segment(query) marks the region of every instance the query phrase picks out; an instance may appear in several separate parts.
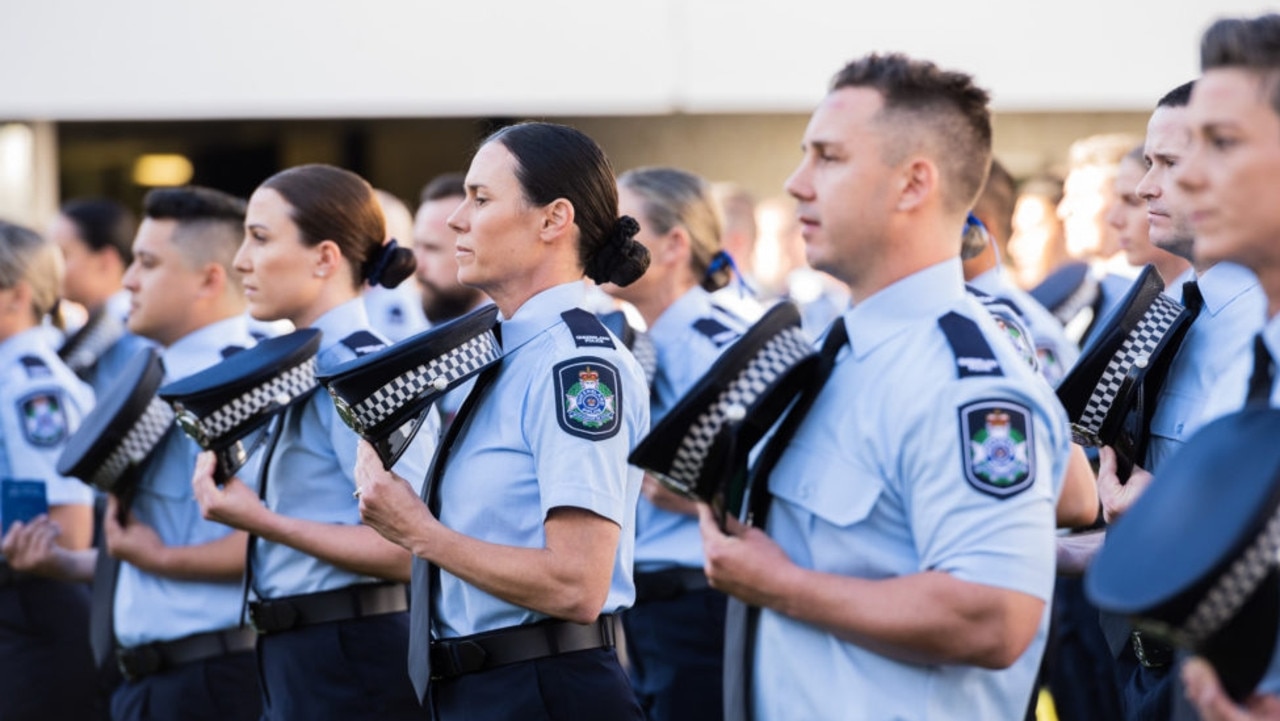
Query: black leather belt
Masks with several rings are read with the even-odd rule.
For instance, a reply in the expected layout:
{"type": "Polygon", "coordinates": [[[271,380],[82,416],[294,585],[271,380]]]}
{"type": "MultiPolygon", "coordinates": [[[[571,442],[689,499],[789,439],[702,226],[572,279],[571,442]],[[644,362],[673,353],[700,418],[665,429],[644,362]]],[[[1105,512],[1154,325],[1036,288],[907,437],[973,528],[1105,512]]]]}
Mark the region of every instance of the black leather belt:
{"type": "Polygon", "coordinates": [[[1141,665],[1147,668],[1156,669],[1168,667],[1173,661],[1174,655],[1174,649],[1170,646],[1153,638],[1149,635],[1135,629],[1130,635],[1135,656],[1141,665]]]}
{"type": "Polygon", "coordinates": [[[614,647],[616,638],[616,616],[602,614],[595,623],[581,624],[553,619],[533,624],[505,628],[465,637],[433,641],[430,646],[432,680],[444,680],[505,665],[585,650],[614,647]]]}
{"type": "Polygon", "coordinates": [[[126,680],[132,681],[186,664],[230,654],[252,650],[256,643],[257,634],[252,628],[237,628],[220,631],[201,633],[166,642],[158,642],[127,648],[119,648],[116,652],[117,665],[126,680]]]}
{"type": "Polygon", "coordinates": [[[710,587],[704,571],[698,568],[680,567],[651,572],[637,572],[634,577],[636,592],[636,603],[641,603],[674,599],[688,592],[704,590],[710,587]]]}
{"type": "Polygon", "coordinates": [[[259,634],[275,633],[310,625],[340,621],[404,611],[408,608],[406,587],[402,584],[389,583],[351,586],[330,591],[299,595],[251,603],[249,607],[249,616],[252,624],[259,634]]]}

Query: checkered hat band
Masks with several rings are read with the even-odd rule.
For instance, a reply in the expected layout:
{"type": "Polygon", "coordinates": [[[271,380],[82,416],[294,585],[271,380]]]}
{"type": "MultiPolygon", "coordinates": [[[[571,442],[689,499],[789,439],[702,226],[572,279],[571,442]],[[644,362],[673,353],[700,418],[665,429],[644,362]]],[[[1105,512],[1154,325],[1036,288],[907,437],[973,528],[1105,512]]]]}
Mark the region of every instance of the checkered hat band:
{"type": "Polygon", "coordinates": [[[1268,522],[1264,530],[1249,548],[1240,556],[1202,599],[1183,625],[1182,632],[1190,644],[1198,646],[1207,640],[1234,617],[1250,598],[1263,580],[1277,563],[1277,554],[1280,550],[1280,512],[1276,512],[1268,522]]]}
{"type": "Polygon", "coordinates": [[[83,335],[75,337],[76,345],[65,356],[66,365],[76,371],[91,368],[108,349],[112,345],[124,335],[125,329],[122,323],[108,314],[104,314],[91,326],[84,329],[83,335]]]}
{"type": "Polygon", "coordinates": [[[273,406],[282,406],[317,386],[315,375],[316,362],[313,357],[259,385],[218,409],[205,418],[198,421],[206,439],[217,439],[273,406]]]}
{"type": "Polygon", "coordinates": [[[648,385],[652,386],[656,374],[657,364],[657,352],[652,340],[648,334],[643,332],[636,332],[633,343],[630,349],[644,373],[648,385]]]}
{"type": "Polygon", "coordinates": [[[800,328],[792,326],[768,341],[749,363],[707,409],[693,423],[677,448],[669,470],[664,476],[692,490],[701,476],[706,458],[726,421],[731,407],[736,406],[749,409],[761,395],[789,369],[814,352],[813,345],[800,328]]]}
{"type": "Polygon", "coordinates": [[[366,428],[373,427],[390,417],[400,408],[429,389],[434,390],[436,379],[443,378],[447,384],[445,390],[452,388],[463,378],[496,360],[501,354],[500,345],[491,330],[473,337],[457,347],[400,375],[354,406],[352,411],[366,428]]]}
{"type": "Polygon", "coordinates": [[[1149,359],[1184,308],[1161,293],[1136,326],[1123,341],[1120,348],[1109,361],[1091,395],[1078,421],[1073,424],[1073,433],[1079,438],[1087,439],[1092,446],[1102,444],[1097,436],[1130,370],[1140,358],[1149,359]]]}
{"type": "Polygon", "coordinates": [[[145,410],[120,443],[94,473],[89,483],[101,487],[110,487],[129,465],[139,463],[144,460],[167,430],[171,427],[175,414],[171,406],[158,397],[154,397],[145,410]]]}

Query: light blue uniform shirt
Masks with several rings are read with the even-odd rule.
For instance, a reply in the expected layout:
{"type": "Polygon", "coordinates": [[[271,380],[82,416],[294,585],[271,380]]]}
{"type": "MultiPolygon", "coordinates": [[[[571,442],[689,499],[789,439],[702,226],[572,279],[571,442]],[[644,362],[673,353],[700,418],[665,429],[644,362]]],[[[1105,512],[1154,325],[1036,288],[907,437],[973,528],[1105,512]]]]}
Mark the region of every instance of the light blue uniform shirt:
{"type": "Polygon", "coordinates": [[[1044,651],[1055,572],[1054,511],[1068,456],[1067,418],[1050,389],[1021,358],[976,298],[966,295],[958,258],[924,269],[863,300],[842,316],[851,341],[838,357],[835,370],[768,479],[774,498],[766,530],[796,565],[821,572],[868,579],[884,579],[941,570],[964,581],[1026,593],[1047,602],[1035,640],[1010,668],[998,671],[963,665],[917,665],[894,660],[833,636],[831,632],[766,609],[761,612],[755,644],[753,701],[757,719],[864,719],[868,721],[954,719],[1022,719],[1044,651]],[[958,313],[971,341],[979,331],[1003,374],[958,376],[960,368],[989,373],[995,363],[971,352],[956,353],[938,319],[958,313]],[[1001,475],[981,457],[994,459],[1002,438],[1011,463],[1001,475]],[[1005,478],[1007,496],[994,495],[998,478],[1005,478]]]}
{"type": "MultiPolygon", "coordinates": [[[[142,349],[155,346],[154,342],[126,330],[124,334],[99,357],[85,379],[91,385],[98,396],[104,395],[109,387],[117,380],[129,361],[142,349]]],[[[129,291],[121,291],[108,299],[106,311],[122,322],[127,322],[130,299],[129,291]]]]}
{"type": "MultiPolygon", "coordinates": [[[[1230,365],[1242,358],[1248,359],[1248,369],[1243,377],[1246,382],[1252,367],[1253,338],[1260,329],[1265,316],[1266,298],[1253,273],[1242,266],[1226,262],[1216,264],[1199,277],[1198,285],[1205,304],[1184,337],[1180,348],[1170,366],[1167,378],[1160,392],[1150,426],[1150,438],[1145,468],[1154,471],[1186,441],[1198,417],[1210,401],[1210,390],[1217,381],[1226,374],[1230,365]]],[[[1243,403],[1242,393],[1232,410],[1238,410],[1243,403]]],[[[1180,285],[1175,291],[1180,295],[1180,285]]]]}
{"type": "MultiPolygon", "coordinates": [[[[598,345],[580,346],[561,314],[582,305],[586,299],[583,283],[575,282],[546,289],[525,302],[500,328],[504,355],[501,371],[473,411],[468,429],[455,446],[439,483],[440,519],[450,529],[490,543],[537,549],[545,546],[544,521],[552,508],[581,507],[621,526],[610,590],[601,612],[610,613],[630,606],[635,596],[632,574],[635,533],[635,512],[643,471],[627,464],[627,455],[649,428],[648,392],[642,369],[621,342],[600,325],[600,334],[612,339],[613,348],[598,345]],[[573,385],[558,391],[558,366],[580,360],[599,372],[602,389],[613,393],[606,427],[616,422],[616,432],[609,437],[587,438],[566,429],[573,385]]],[[[434,591],[434,628],[436,638],[456,637],[546,619],[545,615],[494,597],[442,569],[434,591]]]]}
{"type": "MultiPolygon", "coordinates": [[[[358,500],[352,495],[356,485],[354,475],[359,437],[339,419],[331,397],[321,388],[304,402],[289,408],[275,426],[281,435],[268,462],[266,505],[281,515],[325,523],[355,525],[360,523],[358,500]]],[[[348,571],[290,547],[259,538],[255,545],[253,561],[254,586],[260,598],[269,599],[330,590],[383,580],[348,571]]],[[[323,332],[316,370],[323,373],[358,356],[356,352],[340,341],[358,332],[370,332],[368,317],[361,299],[354,299],[327,312],[311,326],[323,332]]],[[[439,423],[437,415],[429,413],[423,427],[392,470],[419,490],[438,437],[439,423]]]]}
{"type": "Polygon", "coordinates": [[[431,326],[425,314],[416,281],[410,277],[394,288],[379,286],[365,288],[363,294],[365,307],[374,330],[394,343],[427,330],[431,326]]]}
{"type": "Polygon", "coordinates": [[[68,439],[94,404],[93,391],[62,362],[49,346],[47,332],[39,326],[17,334],[0,343],[0,479],[45,481],[47,501],[50,506],[92,503],[93,496],[91,488],[79,480],[59,475],[56,470],[57,461],[68,439]]]}
{"type": "MultiPolygon", "coordinates": [[[[696,285],[665,310],[648,332],[657,353],[657,366],[650,406],[651,424],[657,424],[666,414],[694,385],[727,347],[741,335],[745,328],[744,321],[713,305],[711,294],[696,285]],[[702,329],[694,325],[703,320],[702,329]]],[[[641,496],[637,510],[636,569],[643,572],[676,567],[702,568],[704,561],[697,517],[660,509],[641,496]]]]}
{"type": "Polygon", "coordinates": [[[1064,327],[1054,316],[1028,293],[1015,285],[1004,275],[1001,268],[997,266],[981,274],[969,283],[987,294],[1010,301],[1027,323],[1034,342],[1040,373],[1052,387],[1056,387],[1075,364],[1080,354],[1079,348],[1067,337],[1064,327]]]}
{"type": "MultiPolygon", "coordinates": [[[[242,581],[187,580],[155,575],[122,561],[117,580],[113,622],[117,639],[126,648],[158,641],[171,641],[193,634],[238,627],[243,599],[242,581]]],[[[233,532],[228,526],[203,519],[192,490],[191,481],[200,447],[187,435],[170,428],[145,464],[132,508],[139,520],[154,529],[167,546],[193,546],[213,542],[233,532]]],[[[163,351],[166,383],[176,381],[211,367],[225,359],[224,349],[252,347],[255,342],[242,315],[207,325],[187,335],[163,351]]],[[[236,475],[255,488],[260,451],[236,475]]]]}

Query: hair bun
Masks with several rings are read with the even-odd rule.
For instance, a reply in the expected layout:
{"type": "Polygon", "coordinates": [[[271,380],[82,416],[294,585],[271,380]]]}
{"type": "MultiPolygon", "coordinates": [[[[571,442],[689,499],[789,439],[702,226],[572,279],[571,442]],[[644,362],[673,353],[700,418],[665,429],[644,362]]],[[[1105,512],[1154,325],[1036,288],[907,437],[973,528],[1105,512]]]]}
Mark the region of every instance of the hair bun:
{"type": "Polygon", "coordinates": [[[650,263],[650,256],[647,248],[634,239],[640,228],[639,224],[633,217],[624,215],[618,218],[613,227],[611,236],[600,246],[585,268],[586,275],[597,283],[611,282],[620,286],[627,286],[643,275],[650,263]]]}
{"type": "Polygon", "coordinates": [[[381,286],[393,289],[416,270],[416,258],[410,249],[399,246],[395,238],[377,248],[376,252],[367,259],[362,268],[362,274],[370,286],[381,286]]]}

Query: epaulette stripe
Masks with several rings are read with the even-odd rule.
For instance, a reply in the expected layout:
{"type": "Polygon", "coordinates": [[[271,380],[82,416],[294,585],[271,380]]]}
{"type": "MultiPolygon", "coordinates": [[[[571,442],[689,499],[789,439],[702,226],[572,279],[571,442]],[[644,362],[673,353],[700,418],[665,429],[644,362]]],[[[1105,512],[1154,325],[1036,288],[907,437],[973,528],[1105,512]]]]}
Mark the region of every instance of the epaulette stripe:
{"type": "Polygon", "coordinates": [[[957,377],[962,378],[973,376],[1002,376],[1003,372],[993,351],[977,324],[971,319],[952,311],[939,318],[938,323],[950,346],[956,361],[957,377]]]}
{"type": "Polygon", "coordinates": [[[387,346],[383,341],[373,334],[364,330],[353,332],[339,342],[350,349],[358,356],[362,356],[382,349],[387,346]]]}
{"type": "Polygon", "coordinates": [[[573,308],[562,313],[561,317],[573,335],[577,347],[598,347],[617,348],[612,338],[604,324],[594,314],[579,308],[573,308]]]}

